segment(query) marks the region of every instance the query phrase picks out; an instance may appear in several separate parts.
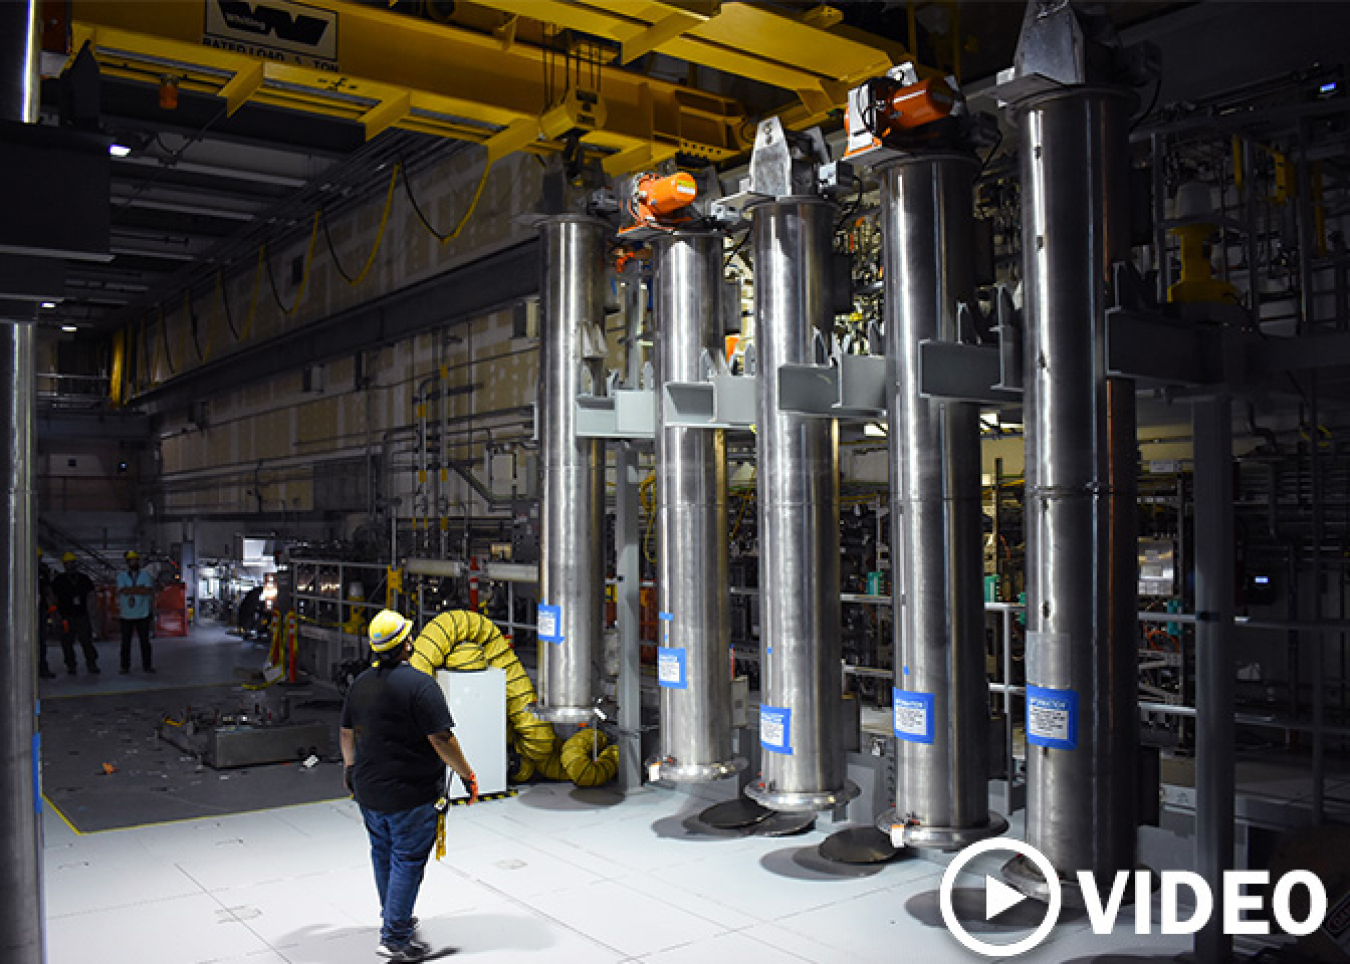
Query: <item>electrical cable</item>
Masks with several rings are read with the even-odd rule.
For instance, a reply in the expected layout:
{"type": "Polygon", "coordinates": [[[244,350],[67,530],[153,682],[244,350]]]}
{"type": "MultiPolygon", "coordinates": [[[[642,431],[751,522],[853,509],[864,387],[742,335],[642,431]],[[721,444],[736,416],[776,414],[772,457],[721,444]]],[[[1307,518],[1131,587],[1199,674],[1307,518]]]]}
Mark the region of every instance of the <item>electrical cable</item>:
{"type": "Polygon", "coordinates": [[[723,271],[727,270],[735,258],[740,252],[749,238],[751,231],[747,229],[740,240],[733,248],[725,260],[723,266],[723,271]]]}
{"type": "Polygon", "coordinates": [[[265,267],[273,298],[278,308],[287,316],[294,314],[302,302],[309,278],[313,260],[313,255],[321,217],[321,211],[316,209],[301,276],[293,304],[288,308],[281,300],[269,259],[265,257],[266,247],[265,243],[260,250],[260,257],[265,267]]]}
{"type": "Polygon", "coordinates": [[[170,352],[167,334],[167,324],[163,311],[162,304],[157,304],[156,309],[158,316],[160,335],[160,339],[163,345],[166,364],[170,377],[174,376],[176,372],[170,352]]]}
{"type": "Polygon", "coordinates": [[[1128,133],[1133,133],[1140,123],[1149,116],[1157,105],[1161,89],[1162,78],[1161,77],[1161,70],[1156,75],[1152,96],[1149,104],[1146,109],[1130,122],[1128,129],[1128,133]]]}
{"type": "Polygon", "coordinates": [[[199,363],[204,362],[205,359],[197,329],[197,320],[192,308],[190,288],[184,290],[184,310],[188,322],[189,332],[196,351],[199,363]]]}
{"type": "Polygon", "coordinates": [[[317,212],[323,228],[324,236],[330,255],[339,274],[349,285],[355,287],[362,282],[372,267],[381,247],[390,214],[396,184],[402,164],[395,164],[388,186],[385,203],[374,245],[363,266],[355,276],[349,275],[340,262],[330,234],[327,218],[323,217],[322,208],[317,212]]]}
{"type": "Polygon", "coordinates": [[[997,128],[997,138],[983,160],[980,168],[974,180],[978,181],[984,176],[991,162],[1002,145],[1004,137],[1001,126],[997,128]]]}
{"type": "Polygon", "coordinates": [[[240,340],[240,336],[234,325],[231,315],[227,298],[223,284],[223,272],[218,269],[216,276],[216,290],[218,295],[219,301],[223,308],[227,325],[236,343],[240,340]]]}
{"type": "Polygon", "coordinates": [[[405,167],[402,179],[407,197],[417,217],[422,224],[442,245],[458,237],[472,216],[481,198],[494,162],[490,158],[486,164],[481,178],[470,205],[452,232],[445,234],[437,230],[429,221],[422,211],[412,191],[410,180],[405,167]]]}

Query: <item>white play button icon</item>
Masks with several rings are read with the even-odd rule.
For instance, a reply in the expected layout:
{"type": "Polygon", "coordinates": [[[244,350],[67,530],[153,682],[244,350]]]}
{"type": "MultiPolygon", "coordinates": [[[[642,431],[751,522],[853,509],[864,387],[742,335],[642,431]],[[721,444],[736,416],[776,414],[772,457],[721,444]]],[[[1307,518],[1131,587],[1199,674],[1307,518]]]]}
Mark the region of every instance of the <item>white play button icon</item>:
{"type": "Polygon", "coordinates": [[[992,876],[985,875],[985,920],[991,920],[1027,898],[1025,895],[992,876]]]}
{"type": "MultiPolygon", "coordinates": [[[[1062,895],[1059,877],[1054,867],[1044,855],[1027,843],[1009,838],[994,838],[973,844],[962,850],[944,871],[939,889],[939,905],[944,923],[951,934],[966,949],[987,957],[1000,958],[1012,957],[1034,948],[1048,937],[1057,922],[1062,905],[1062,895]],[[980,940],[967,931],[957,916],[953,900],[953,892],[957,879],[972,860],[992,851],[1006,851],[1023,856],[1033,864],[1048,883],[1046,915],[1030,934],[1010,943],[993,943],[980,940]]],[[[1024,895],[1001,880],[986,874],[984,878],[985,894],[985,922],[991,921],[1026,899],[1024,895]]]]}

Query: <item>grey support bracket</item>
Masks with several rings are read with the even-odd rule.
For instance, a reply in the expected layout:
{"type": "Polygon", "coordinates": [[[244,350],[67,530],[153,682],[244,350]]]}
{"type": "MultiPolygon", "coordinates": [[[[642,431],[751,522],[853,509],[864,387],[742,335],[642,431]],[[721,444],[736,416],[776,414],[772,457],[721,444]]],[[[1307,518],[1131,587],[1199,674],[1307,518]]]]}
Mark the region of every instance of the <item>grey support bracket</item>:
{"type": "Polygon", "coordinates": [[[665,425],[717,429],[748,429],[754,425],[757,419],[756,379],[751,376],[739,376],[716,374],[705,382],[668,382],[661,390],[665,392],[665,425]]]}
{"type": "Polygon", "coordinates": [[[579,437],[623,439],[653,439],[655,434],[655,395],[653,391],[615,390],[608,396],[581,395],[576,398],[576,433],[579,437]]]}
{"type": "Polygon", "coordinates": [[[835,365],[784,365],[778,370],[780,403],[783,411],[796,415],[868,420],[885,419],[887,411],[886,359],[882,355],[839,355],[835,365]]]}

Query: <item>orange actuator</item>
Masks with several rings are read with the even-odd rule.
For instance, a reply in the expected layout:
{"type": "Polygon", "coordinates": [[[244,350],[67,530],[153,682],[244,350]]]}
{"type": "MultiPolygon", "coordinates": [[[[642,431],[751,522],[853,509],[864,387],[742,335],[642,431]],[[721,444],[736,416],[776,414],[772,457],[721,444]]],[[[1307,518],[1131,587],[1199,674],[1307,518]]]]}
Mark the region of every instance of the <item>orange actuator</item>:
{"type": "Polygon", "coordinates": [[[640,212],[658,218],[672,213],[691,204],[697,197],[697,186],[694,177],[685,171],[668,176],[646,175],[639,179],[636,189],[636,195],[640,208],[640,212]]]}

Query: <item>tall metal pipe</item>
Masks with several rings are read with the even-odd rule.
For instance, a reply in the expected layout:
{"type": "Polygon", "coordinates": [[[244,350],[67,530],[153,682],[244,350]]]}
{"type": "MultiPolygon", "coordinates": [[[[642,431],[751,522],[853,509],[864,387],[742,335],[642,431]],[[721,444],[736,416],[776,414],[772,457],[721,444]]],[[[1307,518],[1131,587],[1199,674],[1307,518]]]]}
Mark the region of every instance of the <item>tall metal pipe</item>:
{"type": "Polygon", "coordinates": [[[578,437],[576,430],[576,399],[587,382],[596,395],[603,391],[602,371],[604,292],[604,257],[609,226],[603,221],[579,215],[566,215],[546,219],[539,225],[544,249],[538,418],[542,477],[542,529],[539,634],[541,647],[542,699],[533,712],[549,722],[581,723],[593,719],[595,667],[603,625],[604,449],[600,440],[578,437]]]}
{"type": "Polygon", "coordinates": [[[840,626],[838,432],[835,421],[781,412],[778,371],[783,364],[819,363],[818,346],[827,345],[833,323],[828,271],[836,206],[819,198],[789,197],[753,207],[752,244],[754,259],[754,330],[757,365],[757,485],[761,596],[761,778],[747,786],[746,795],[772,810],[803,811],[831,809],[856,795],[857,788],[848,783],[840,724],[842,684],[840,626]]]}
{"type": "MultiPolygon", "coordinates": [[[[0,451],[0,473],[4,480],[4,504],[0,511],[0,631],[0,668],[6,683],[0,690],[0,717],[5,721],[0,738],[0,824],[4,841],[0,873],[0,889],[7,897],[0,905],[0,960],[29,963],[45,960],[40,777],[40,744],[36,716],[37,581],[33,467],[35,459],[35,367],[34,330],[30,320],[0,320],[0,424],[6,432],[0,451]]],[[[0,65],[0,119],[32,123],[37,117],[38,54],[36,4],[31,2],[0,4],[0,65]]]]}
{"type": "Polygon", "coordinates": [[[927,340],[958,341],[957,305],[973,303],[973,180],[978,166],[974,156],[962,152],[908,155],[881,169],[885,280],[886,355],[890,372],[891,543],[896,561],[894,590],[896,781],[895,807],[878,824],[911,847],[952,850],[1003,831],[1008,823],[988,809],[988,688],[985,673],[984,611],[982,594],[983,546],[978,405],[923,396],[919,382],[919,343],[927,340]]]}
{"type": "Polygon", "coordinates": [[[1224,873],[1234,866],[1236,769],[1236,728],[1234,724],[1236,673],[1233,622],[1235,595],[1231,572],[1234,557],[1231,400],[1223,396],[1195,401],[1192,406],[1195,494],[1195,608],[1207,617],[1195,620],[1197,748],[1195,864],[1215,897],[1214,911],[1195,937],[1196,960],[1224,962],[1232,958],[1232,937],[1224,933],[1224,873]]]}
{"type": "MultiPolygon", "coordinates": [[[[1136,443],[1133,382],[1106,376],[1104,350],[1111,264],[1128,257],[1128,151],[1126,123],[1132,99],[1123,89],[1082,85],[1040,95],[1017,105],[1021,156],[1026,347],[1025,390],[1026,458],[1028,757],[1027,837],[1067,880],[1083,869],[1105,881],[1134,866],[1136,845],[1137,643],[1136,443]]],[[[1030,894],[1044,893],[1040,876],[1015,859],[1008,867],[1009,880],[1030,894]]]]}
{"type": "MultiPolygon", "coordinates": [[[[678,782],[706,782],[724,777],[744,767],[745,760],[733,757],[731,741],[730,642],[725,433],[665,424],[664,394],[658,390],[656,456],[659,556],[659,620],[658,679],[661,697],[661,735],[658,777],[678,782]]],[[[722,235],[710,232],[681,232],[660,236],[654,243],[657,383],[702,381],[701,361],[706,351],[714,357],[722,351],[722,235]]]]}

